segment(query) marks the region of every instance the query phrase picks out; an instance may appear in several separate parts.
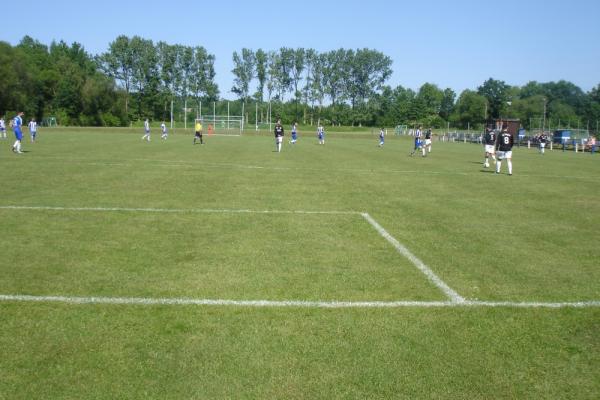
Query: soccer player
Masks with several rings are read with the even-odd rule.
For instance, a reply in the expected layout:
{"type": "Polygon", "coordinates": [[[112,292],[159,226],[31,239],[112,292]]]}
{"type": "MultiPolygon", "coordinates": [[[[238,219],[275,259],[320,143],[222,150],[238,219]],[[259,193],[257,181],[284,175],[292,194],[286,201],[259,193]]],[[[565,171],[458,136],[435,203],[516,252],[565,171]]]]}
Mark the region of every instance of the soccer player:
{"type": "Polygon", "coordinates": [[[146,141],[150,142],[150,126],[149,121],[147,118],[144,123],[144,129],[145,133],[143,137],[142,136],[142,140],[148,140],[146,141]]]}
{"type": "Polygon", "coordinates": [[[421,126],[419,126],[415,132],[414,148],[413,150],[410,154],[410,156],[413,156],[415,152],[419,149],[422,151],[422,155],[424,158],[425,154],[425,150],[423,146],[421,126]]]}
{"type": "Polygon", "coordinates": [[[6,131],[6,127],[4,117],[0,117],[0,138],[6,139],[7,138],[6,131]]]}
{"type": "Polygon", "coordinates": [[[168,133],[166,125],[164,121],[160,124],[162,134],[161,135],[161,139],[162,139],[166,140],[168,137],[168,133]]]}
{"type": "Polygon", "coordinates": [[[199,139],[201,145],[203,145],[203,129],[202,125],[201,120],[197,120],[195,124],[195,135],[193,141],[194,146],[196,144],[196,140],[199,139]]]}
{"type": "Polygon", "coordinates": [[[19,112],[14,118],[12,122],[12,125],[16,140],[12,148],[13,152],[20,154],[22,153],[21,149],[22,133],[21,128],[23,121],[22,122],[22,117],[24,114],[24,112],[19,112]]]}
{"type": "Polygon", "coordinates": [[[30,133],[31,144],[32,143],[34,143],[36,138],[37,130],[37,123],[35,119],[36,118],[32,118],[29,123],[28,126],[30,133]]]}
{"type": "Polygon", "coordinates": [[[320,122],[317,129],[317,135],[319,142],[319,144],[324,145],[324,137],[325,133],[324,128],[320,122]]]}
{"type": "Polygon", "coordinates": [[[506,158],[508,167],[508,175],[512,175],[512,158],[513,136],[504,128],[501,133],[498,137],[496,147],[496,152],[498,156],[496,166],[496,174],[500,173],[501,166],[503,158],[506,158]]]}
{"type": "Polygon", "coordinates": [[[484,164],[483,162],[484,169],[489,167],[489,157],[492,157],[494,163],[496,163],[495,151],[496,139],[496,133],[489,127],[487,127],[483,140],[484,144],[485,152],[484,164]]]}
{"type": "Polygon", "coordinates": [[[282,125],[281,126],[281,121],[282,120],[278,119],[274,129],[275,140],[276,146],[276,151],[279,152],[281,151],[282,144],[284,133],[284,129],[282,125]]]}
{"type": "Polygon", "coordinates": [[[292,126],[291,135],[291,139],[290,143],[293,144],[295,144],[297,140],[297,124],[295,121],[294,124],[292,126]]]}
{"type": "Polygon", "coordinates": [[[425,145],[423,149],[423,155],[426,156],[426,150],[428,154],[429,153],[431,152],[432,144],[431,135],[432,137],[432,131],[430,127],[426,132],[425,135],[425,145]]]}
{"type": "Polygon", "coordinates": [[[379,147],[382,147],[384,144],[384,139],[385,131],[383,127],[380,129],[379,136],[379,147]]]}
{"type": "Polygon", "coordinates": [[[545,147],[548,140],[548,136],[543,131],[539,137],[539,150],[540,154],[544,154],[545,152],[545,147]]]}

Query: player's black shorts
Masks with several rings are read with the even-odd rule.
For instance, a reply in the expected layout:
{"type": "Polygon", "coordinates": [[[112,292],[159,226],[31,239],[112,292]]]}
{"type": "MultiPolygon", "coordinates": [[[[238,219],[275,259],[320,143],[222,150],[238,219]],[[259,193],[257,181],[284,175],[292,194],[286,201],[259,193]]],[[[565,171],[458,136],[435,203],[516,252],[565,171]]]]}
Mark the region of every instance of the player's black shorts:
{"type": "Polygon", "coordinates": [[[198,138],[202,137],[202,132],[200,131],[196,131],[195,133],[195,137],[199,137],[198,138]]]}

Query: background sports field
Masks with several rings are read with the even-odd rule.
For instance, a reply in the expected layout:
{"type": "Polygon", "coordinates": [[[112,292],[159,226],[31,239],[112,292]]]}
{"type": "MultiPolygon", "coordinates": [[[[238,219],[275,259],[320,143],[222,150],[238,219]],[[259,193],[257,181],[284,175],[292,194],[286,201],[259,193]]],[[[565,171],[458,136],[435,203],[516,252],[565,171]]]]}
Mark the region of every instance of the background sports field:
{"type": "Polygon", "coordinates": [[[141,142],[141,130],[59,129],[41,130],[38,144],[24,143],[25,155],[11,154],[9,140],[0,144],[0,399],[63,398],[500,398],[597,399],[600,392],[600,156],[596,155],[514,149],[514,176],[482,170],[482,147],[470,144],[434,142],[430,157],[408,157],[412,144],[410,138],[389,136],[383,149],[371,133],[328,134],[325,147],[303,131],[295,148],[285,142],[282,153],[275,153],[271,135],[211,136],[205,146],[192,145],[192,135],[177,132],[163,142],[155,132],[151,143],[141,142]]]}

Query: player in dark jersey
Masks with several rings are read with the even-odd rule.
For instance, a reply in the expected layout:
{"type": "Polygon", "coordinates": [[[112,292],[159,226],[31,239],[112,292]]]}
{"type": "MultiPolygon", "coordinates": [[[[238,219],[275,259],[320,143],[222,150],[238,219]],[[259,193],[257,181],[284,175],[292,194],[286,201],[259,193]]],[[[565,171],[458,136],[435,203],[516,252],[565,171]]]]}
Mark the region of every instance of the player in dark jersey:
{"type": "Polygon", "coordinates": [[[512,175],[512,158],[513,136],[506,129],[505,128],[497,138],[496,147],[496,152],[498,156],[496,166],[496,174],[500,173],[501,166],[503,158],[506,158],[508,167],[508,175],[512,175]]]}
{"type": "Polygon", "coordinates": [[[423,151],[423,155],[425,155],[431,152],[432,145],[432,141],[431,136],[432,138],[432,131],[430,127],[426,132],[425,135],[425,146],[423,151]]]}
{"type": "Polygon", "coordinates": [[[488,168],[489,166],[489,157],[492,157],[494,163],[496,163],[495,151],[496,139],[496,133],[489,127],[487,127],[483,139],[485,151],[485,155],[483,167],[488,168]]]}
{"type": "Polygon", "coordinates": [[[544,154],[545,152],[545,147],[548,140],[548,136],[543,131],[539,137],[539,150],[540,154],[544,154]]]}
{"type": "Polygon", "coordinates": [[[278,119],[274,129],[275,140],[276,144],[276,151],[279,152],[281,151],[282,144],[284,133],[284,129],[281,123],[281,119],[278,119]]]}

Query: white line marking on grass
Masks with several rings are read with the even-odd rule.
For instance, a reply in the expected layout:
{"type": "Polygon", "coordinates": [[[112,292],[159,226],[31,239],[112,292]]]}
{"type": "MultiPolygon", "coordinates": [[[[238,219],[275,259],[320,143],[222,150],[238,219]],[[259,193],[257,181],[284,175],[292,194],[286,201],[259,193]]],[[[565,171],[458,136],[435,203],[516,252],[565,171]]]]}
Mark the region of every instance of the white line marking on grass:
{"type": "Polygon", "coordinates": [[[71,304],[103,304],[126,305],[187,305],[210,306],[231,306],[259,308],[264,307],[328,308],[403,308],[407,307],[414,308],[450,307],[493,307],[516,308],[583,308],[600,307],[600,301],[572,302],[503,302],[469,301],[460,302],[450,301],[304,301],[240,300],[209,299],[171,298],[104,297],[80,297],[58,296],[8,295],[0,295],[0,302],[41,302],[46,303],[51,302],[71,304]]]}
{"type": "Polygon", "coordinates": [[[314,214],[337,215],[360,215],[361,213],[354,211],[322,211],[300,210],[261,210],[239,209],[176,209],[154,208],[136,208],[114,207],[69,207],[47,206],[22,206],[6,205],[0,207],[0,209],[19,210],[38,210],[61,211],[79,211],[106,212],[143,212],[166,213],[237,213],[260,214],[314,214]]]}
{"type": "Polygon", "coordinates": [[[425,264],[392,236],[376,221],[367,213],[361,213],[361,214],[377,232],[395,247],[397,251],[412,262],[421,272],[425,274],[428,279],[448,296],[454,303],[461,303],[465,302],[465,299],[452,289],[443,281],[425,264]]]}

